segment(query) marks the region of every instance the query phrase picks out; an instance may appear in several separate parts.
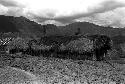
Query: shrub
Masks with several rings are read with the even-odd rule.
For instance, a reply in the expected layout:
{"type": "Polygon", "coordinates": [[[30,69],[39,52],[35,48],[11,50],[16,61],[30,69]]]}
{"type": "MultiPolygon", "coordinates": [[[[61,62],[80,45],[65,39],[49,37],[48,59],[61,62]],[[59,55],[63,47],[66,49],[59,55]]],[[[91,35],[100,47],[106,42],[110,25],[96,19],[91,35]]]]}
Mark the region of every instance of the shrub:
{"type": "Polygon", "coordinates": [[[28,41],[26,39],[18,38],[17,38],[13,40],[7,45],[7,49],[9,49],[9,50],[17,48],[18,49],[24,49],[28,48],[28,43],[27,45],[28,41]]]}
{"type": "Polygon", "coordinates": [[[123,44],[120,44],[120,49],[119,50],[121,51],[118,51],[122,54],[121,57],[125,57],[125,43],[121,43],[123,44]]]}
{"type": "Polygon", "coordinates": [[[62,49],[73,51],[80,52],[78,53],[82,53],[86,51],[88,51],[86,52],[92,51],[93,47],[93,41],[90,40],[86,38],[79,38],[78,40],[74,40],[68,43],[66,46],[62,45],[61,48],[62,49]]]}
{"type": "Polygon", "coordinates": [[[106,58],[111,60],[119,58],[120,53],[115,49],[111,49],[113,50],[109,51],[106,57],[106,58]]]}
{"type": "Polygon", "coordinates": [[[31,48],[35,50],[50,50],[52,48],[52,44],[51,46],[47,46],[47,45],[42,44],[40,45],[32,45],[31,48]]]}
{"type": "Polygon", "coordinates": [[[7,45],[15,38],[1,38],[0,41],[0,45],[7,45]]]}

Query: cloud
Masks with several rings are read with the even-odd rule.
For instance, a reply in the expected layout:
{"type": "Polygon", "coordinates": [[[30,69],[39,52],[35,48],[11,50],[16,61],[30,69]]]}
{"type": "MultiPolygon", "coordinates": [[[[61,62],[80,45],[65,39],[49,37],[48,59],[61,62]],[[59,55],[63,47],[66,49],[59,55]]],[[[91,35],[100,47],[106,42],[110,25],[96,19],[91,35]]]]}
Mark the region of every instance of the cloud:
{"type": "Polygon", "coordinates": [[[77,21],[85,21],[93,23],[100,25],[107,26],[118,27],[116,28],[120,27],[121,28],[125,27],[125,7],[120,7],[122,8],[113,9],[115,10],[108,11],[104,13],[101,13],[93,15],[88,17],[85,17],[81,18],[75,20],[77,21]]]}
{"type": "Polygon", "coordinates": [[[6,13],[8,10],[8,8],[7,8],[2,5],[0,5],[0,15],[2,15],[6,14],[6,13]]]}
{"type": "Polygon", "coordinates": [[[15,7],[19,6],[23,7],[23,5],[18,3],[19,2],[17,2],[13,0],[0,0],[0,4],[7,7],[15,7]]]}
{"type": "MultiPolygon", "coordinates": [[[[76,11],[75,13],[73,12],[70,14],[66,15],[64,11],[64,13],[60,13],[60,14],[57,12],[53,10],[46,11],[46,10],[43,11],[42,9],[41,12],[34,13],[31,11],[26,12],[31,15],[32,15],[32,16],[36,22],[43,23],[49,22],[48,23],[51,21],[55,21],[54,20],[61,23],[62,24],[66,24],[71,23],[75,21],[76,21],[76,19],[84,17],[90,17],[88,16],[98,15],[99,13],[103,13],[114,10],[115,9],[125,7],[125,3],[119,1],[113,0],[108,1],[110,0],[106,1],[104,1],[99,4],[92,6],[91,6],[87,8],[86,7],[86,11],[84,10],[81,12],[77,11],[79,12],[76,11]],[[47,21],[48,20],[50,21],[47,21]],[[44,22],[45,21],[47,22],[44,22]]],[[[82,7],[81,8],[82,10],[82,7]]]]}
{"type": "Polygon", "coordinates": [[[124,7],[125,7],[125,4],[120,2],[114,1],[110,0],[112,1],[107,1],[100,4],[99,5],[92,8],[88,8],[88,12],[86,13],[77,14],[72,16],[68,16],[56,18],[54,19],[63,23],[64,23],[64,24],[69,22],[69,23],[73,22],[73,20],[84,17],[88,17],[93,15],[96,14],[100,13],[104,13],[108,11],[111,11],[117,8],[124,7]]]}
{"type": "Polygon", "coordinates": [[[0,15],[5,15],[19,17],[20,16],[24,16],[24,12],[23,14],[24,10],[25,5],[24,7],[24,5],[17,2],[13,0],[0,0],[0,11],[3,11],[1,12],[0,13],[0,15]]]}
{"type": "Polygon", "coordinates": [[[20,16],[24,16],[39,23],[44,24],[49,23],[53,23],[57,25],[62,25],[70,23],[77,21],[82,21],[84,17],[84,20],[94,22],[100,24],[109,25],[113,26],[114,25],[120,21],[119,26],[122,25],[122,27],[125,23],[123,22],[125,22],[123,18],[125,14],[123,13],[122,17],[121,14],[125,9],[123,9],[125,6],[125,1],[123,0],[87,0],[51,0],[0,0],[0,14],[15,16],[19,17],[20,16]],[[112,16],[111,13],[110,15],[111,11],[113,11],[112,16]],[[89,18],[90,19],[85,19],[85,17],[89,18]],[[121,12],[121,9],[123,10],[121,12]],[[108,19],[105,18],[109,17],[108,18],[108,19]],[[117,12],[119,12],[120,10],[120,13],[117,12]],[[115,17],[112,17],[113,16],[115,17]],[[94,20],[91,20],[92,19],[94,20]],[[110,24],[109,23],[110,21],[110,24]]]}
{"type": "Polygon", "coordinates": [[[19,7],[9,7],[8,10],[5,15],[18,17],[20,16],[24,16],[26,14],[23,13],[23,9],[19,7]]]}
{"type": "Polygon", "coordinates": [[[53,24],[57,26],[65,26],[67,24],[63,24],[57,21],[53,20],[47,20],[43,22],[42,25],[49,24],[47,23],[52,24],[53,24]]]}

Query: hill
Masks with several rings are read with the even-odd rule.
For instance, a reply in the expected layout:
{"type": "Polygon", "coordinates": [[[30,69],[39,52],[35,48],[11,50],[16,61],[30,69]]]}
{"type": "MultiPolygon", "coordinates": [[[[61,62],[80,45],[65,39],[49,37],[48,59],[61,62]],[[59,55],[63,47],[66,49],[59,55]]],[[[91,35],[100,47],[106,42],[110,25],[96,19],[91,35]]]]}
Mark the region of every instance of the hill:
{"type": "Polygon", "coordinates": [[[0,27],[0,32],[18,32],[25,35],[36,35],[40,34],[39,30],[37,29],[41,29],[41,25],[38,24],[32,21],[31,21],[28,19],[24,17],[20,17],[6,16],[1,15],[0,18],[0,25],[1,29],[0,27]]]}
{"type": "Polygon", "coordinates": [[[27,36],[28,35],[35,37],[36,36],[41,36],[39,37],[43,36],[44,32],[43,34],[44,29],[46,29],[46,35],[49,35],[47,36],[51,35],[55,35],[60,34],[58,29],[57,26],[51,24],[45,25],[41,25],[24,17],[20,16],[22,17],[18,17],[8,16],[0,15],[0,32],[6,32],[4,33],[13,32],[18,32],[22,34],[27,36]]]}
{"type": "Polygon", "coordinates": [[[62,36],[67,35],[65,36],[74,35],[78,32],[78,28],[80,32],[79,33],[84,35],[87,34],[102,34],[107,35],[111,37],[112,37],[116,36],[120,34],[124,36],[125,36],[125,29],[121,28],[104,27],[102,26],[96,25],[92,23],[86,22],[78,22],[72,23],[68,25],[64,26],[57,26],[53,24],[41,25],[24,17],[20,16],[22,17],[18,17],[8,16],[0,15],[0,32],[18,32],[24,35],[29,36],[27,35],[34,37],[35,39],[37,35],[38,36],[41,37],[45,35],[48,36],[62,36]]]}
{"type": "Polygon", "coordinates": [[[78,27],[80,29],[80,33],[83,34],[102,34],[107,35],[111,37],[119,35],[119,34],[124,35],[125,33],[125,29],[118,28],[106,27],[101,26],[93,24],[94,23],[84,22],[76,22],[65,26],[61,26],[60,28],[62,32],[63,35],[73,35],[78,31],[78,27]]]}

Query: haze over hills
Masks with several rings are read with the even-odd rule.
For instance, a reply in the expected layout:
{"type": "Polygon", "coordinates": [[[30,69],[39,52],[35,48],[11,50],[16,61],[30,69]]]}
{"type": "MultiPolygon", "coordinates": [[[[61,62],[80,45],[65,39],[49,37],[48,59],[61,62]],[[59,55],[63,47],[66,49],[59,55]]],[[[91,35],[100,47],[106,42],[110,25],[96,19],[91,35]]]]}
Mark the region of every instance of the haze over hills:
{"type": "Polygon", "coordinates": [[[106,27],[96,25],[92,23],[86,22],[77,22],[64,26],[57,26],[52,24],[42,25],[39,24],[26,18],[21,16],[21,17],[6,16],[0,15],[0,32],[20,32],[21,34],[35,36],[43,36],[45,30],[46,32],[46,36],[57,35],[73,35],[78,31],[78,27],[80,29],[80,33],[83,34],[104,34],[112,37],[118,35],[118,34],[125,35],[125,29],[118,28],[106,27]]]}

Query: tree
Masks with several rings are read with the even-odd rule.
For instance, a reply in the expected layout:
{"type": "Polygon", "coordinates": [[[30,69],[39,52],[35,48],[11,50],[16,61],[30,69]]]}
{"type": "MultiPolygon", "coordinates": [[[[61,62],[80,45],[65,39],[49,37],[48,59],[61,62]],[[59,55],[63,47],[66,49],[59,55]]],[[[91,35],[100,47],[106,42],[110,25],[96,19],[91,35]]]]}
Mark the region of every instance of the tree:
{"type": "Polygon", "coordinates": [[[81,34],[81,29],[79,28],[77,28],[77,32],[75,32],[75,35],[77,35],[81,34]]]}
{"type": "Polygon", "coordinates": [[[45,37],[46,33],[46,26],[44,24],[43,29],[43,34],[45,37]]]}

